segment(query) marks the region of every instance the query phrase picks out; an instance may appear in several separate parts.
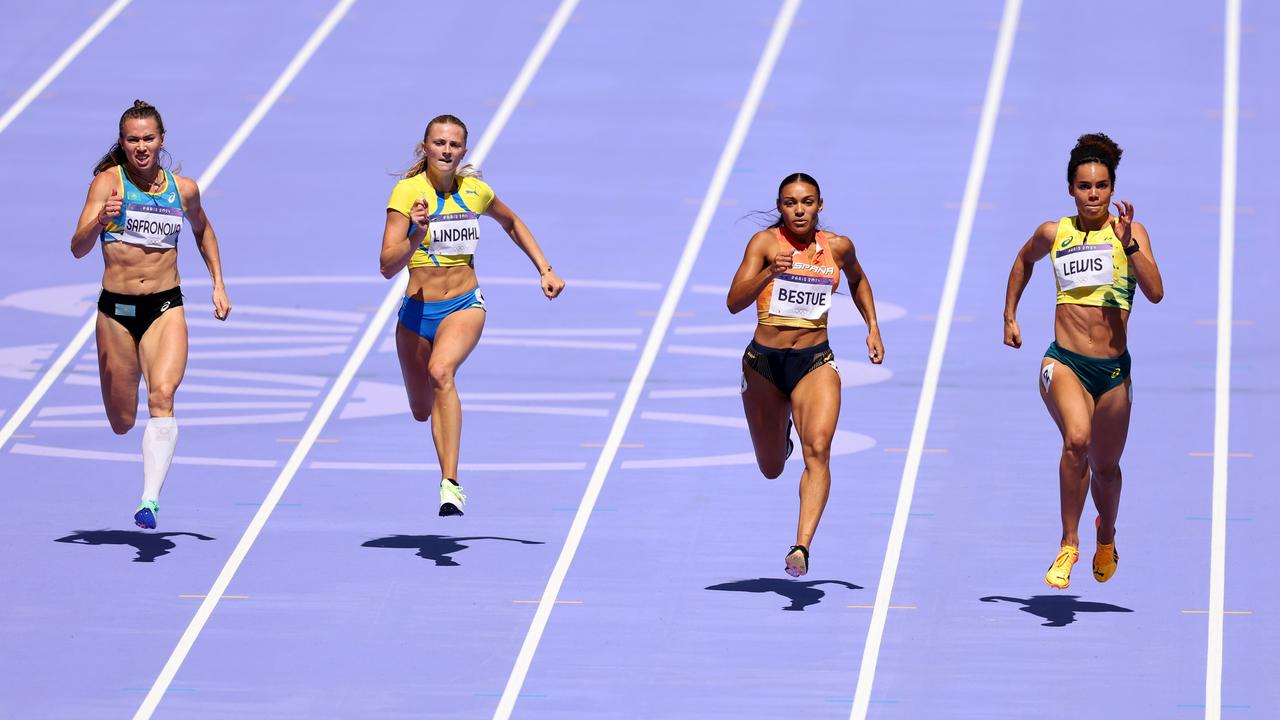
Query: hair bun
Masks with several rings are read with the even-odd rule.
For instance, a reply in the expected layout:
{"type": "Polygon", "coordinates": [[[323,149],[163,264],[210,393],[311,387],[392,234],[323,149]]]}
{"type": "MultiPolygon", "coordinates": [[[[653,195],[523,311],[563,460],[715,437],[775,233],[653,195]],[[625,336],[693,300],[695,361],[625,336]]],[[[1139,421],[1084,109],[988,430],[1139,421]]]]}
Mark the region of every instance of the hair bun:
{"type": "Polygon", "coordinates": [[[138,109],[152,108],[153,106],[143,100],[139,99],[135,99],[131,108],[138,109]]]}
{"type": "Polygon", "coordinates": [[[1080,135],[1072,156],[1083,157],[1097,153],[1110,160],[1110,165],[1114,168],[1120,161],[1123,151],[1109,136],[1102,132],[1080,135]]]}

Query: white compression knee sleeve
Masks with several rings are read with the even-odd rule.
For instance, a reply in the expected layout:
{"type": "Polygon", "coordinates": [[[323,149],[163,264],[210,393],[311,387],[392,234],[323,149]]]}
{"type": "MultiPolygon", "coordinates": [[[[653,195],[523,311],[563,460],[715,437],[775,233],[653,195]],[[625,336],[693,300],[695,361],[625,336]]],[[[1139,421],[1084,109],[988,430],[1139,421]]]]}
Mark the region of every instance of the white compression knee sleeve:
{"type": "Polygon", "coordinates": [[[142,444],[144,469],[144,488],[141,500],[157,501],[175,451],[178,433],[178,426],[174,417],[150,417],[144,431],[142,444]]]}

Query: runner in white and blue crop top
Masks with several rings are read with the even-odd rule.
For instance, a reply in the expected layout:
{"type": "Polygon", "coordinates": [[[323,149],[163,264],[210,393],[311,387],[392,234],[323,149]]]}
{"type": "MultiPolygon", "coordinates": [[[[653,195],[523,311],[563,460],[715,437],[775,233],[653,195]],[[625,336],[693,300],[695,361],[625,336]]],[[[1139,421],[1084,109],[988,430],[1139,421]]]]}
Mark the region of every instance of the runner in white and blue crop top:
{"type": "Polygon", "coordinates": [[[133,519],[142,528],[155,529],[160,491],[176,447],[177,425],[173,409],[175,392],[184,374],[188,350],[186,321],[175,253],[184,218],[188,221],[212,280],[214,317],[225,320],[231,308],[223,283],[217,239],[202,206],[197,183],[160,167],[165,129],[157,109],[139,100],[121,116],[118,141],[98,164],[70,248],[77,259],[90,253],[99,240],[105,265],[95,327],[105,411],[113,431],[123,435],[134,426],[137,414],[139,378],[146,378],[149,418],[143,436],[143,500],[133,519]]]}

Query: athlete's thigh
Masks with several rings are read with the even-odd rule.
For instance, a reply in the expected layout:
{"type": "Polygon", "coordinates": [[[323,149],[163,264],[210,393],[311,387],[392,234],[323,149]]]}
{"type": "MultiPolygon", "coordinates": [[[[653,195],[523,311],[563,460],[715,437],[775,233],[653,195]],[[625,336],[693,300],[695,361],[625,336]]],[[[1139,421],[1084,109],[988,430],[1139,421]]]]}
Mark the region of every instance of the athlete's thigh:
{"type": "Polygon", "coordinates": [[[1131,411],[1131,379],[1126,379],[1124,383],[1109,390],[1098,399],[1093,415],[1092,435],[1089,454],[1090,466],[1097,468],[1105,468],[1117,464],[1123,452],[1127,438],[1131,411]]]}
{"type": "Polygon", "coordinates": [[[432,365],[441,364],[445,367],[456,369],[469,355],[479,342],[487,313],[483,308],[470,308],[451,313],[442,320],[437,330],[433,351],[432,365]]]}
{"type": "Polygon", "coordinates": [[[410,405],[415,412],[429,412],[433,402],[433,391],[427,371],[432,352],[432,342],[397,321],[396,328],[396,338],[397,352],[410,405]]]}
{"type": "Polygon", "coordinates": [[[117,321],[99,312],[96,323],[96,340],[99,365],[101,388],[105,408],[109,415],[123,415],[132,418],[136,412],[138,386],[141,373],[137,348],[130,332],[117,321]]]}
{"type": "Polygon", "coordinates": [[[742,367],[743,375],[741,393],[745,416],[751,438],[759,456],[761,451],[770,451],[776,444],[780,451],[784,443],[779,445],[778,434],[791,415],[791,401],[775,385],[743,362],[742,367]]]}
{"type": "Polygon", "coordinates": [[[175,391],[183,378],[188,358],[188,333],[183,306],[177,306],[161,314],[146,331],[138,345],[138,351],[142,372],[150,392],[175,391]]]}
{"type": "Polygon", "coordinates": [[[1044,356],[1038,381],[1040,395],[1051,416],[1065,439],[1070,435],[1077,439],[1083,438],[1087,441],[1093,412],[1093,400],[1070,367],[1061,362],[1049,357],[1044,356]]]}
{"type": "Polygon", "coordinates": [[[792,414],[803,446],[819,445],[829,449],[837,425],[841,404],[841,383],[837,370],[829,363],[812,370],[801,379],[792,393],[792,414]]]}

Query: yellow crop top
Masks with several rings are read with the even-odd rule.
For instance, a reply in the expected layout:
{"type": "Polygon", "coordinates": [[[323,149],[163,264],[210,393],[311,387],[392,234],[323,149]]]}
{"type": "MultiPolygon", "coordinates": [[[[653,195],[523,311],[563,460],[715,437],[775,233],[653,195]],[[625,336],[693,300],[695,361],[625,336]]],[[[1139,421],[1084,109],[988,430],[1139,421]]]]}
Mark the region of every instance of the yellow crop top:
{"type": "Polygon", "coordinates": [[[439,193],[429,184],[425,172],[397,182],[386,207],[409,217],[413,204],[421,198],[427,202],[430,215],[428,238],[414,251],[408,263],[409,270],[420,267],[474,266],[474,254],[479,241],[479,216],[486,211],[494,198],[494,193],[485,182],[475,177],[457,177],[457,190],[452,193],[439,193]]]}
{"type": "Polygon", "coordinates": [[[1075,217],[1064,217],[1060,220],[1051,253],[1057,290],[1057,304],[1070,304],[1131,309],[1136,280],[1123,247],[1108,223],[1101,230],[1085,231],[1079,228],[1075,217]]]}

